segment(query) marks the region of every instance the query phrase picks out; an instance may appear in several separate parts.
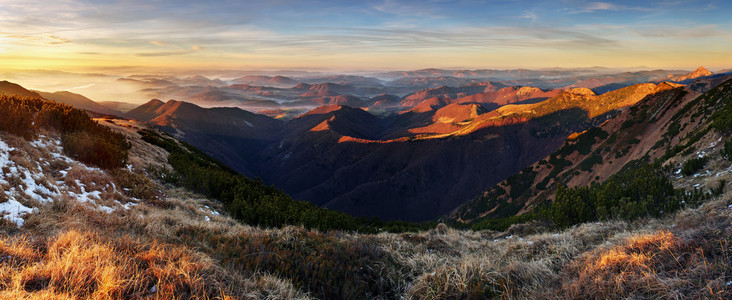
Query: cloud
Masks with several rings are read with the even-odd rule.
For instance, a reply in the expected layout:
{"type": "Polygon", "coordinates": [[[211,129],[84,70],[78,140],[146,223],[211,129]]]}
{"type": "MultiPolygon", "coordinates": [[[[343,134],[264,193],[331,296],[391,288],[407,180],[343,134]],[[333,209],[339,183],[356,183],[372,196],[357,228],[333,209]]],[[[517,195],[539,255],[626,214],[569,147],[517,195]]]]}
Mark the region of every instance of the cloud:
{"type": "Polygon", "coordinates": [[[382,2],[372,6],[373,9],[383,13],[400,16],[413,17],[417,16],[421,17],[442,18],[440,14],[429,5],[431,1],[419,1],[415,3],[408,3],[404,1],[392,0],[385,0],[382,2]]]}
{"type": "Polygon", "coordinates": [[[709,24],[693,27],[664,26],[642,29],[635,29],[633,32],[645,38],[661,38],[684,39],[690,39],[725,36],[732,37],[732,32],[719,29],[718,25],[709,24]]]}
{"type": "Polygon", "coordinates": [[[168,43],[161,41],[156,40],[152,40],[151,42],[150,40],[150,44],[157,46],[167,46],[168,44],[168,43]]]}
{"type": "Polygon", "coordinates": [[[85,85],[72,87],[67,89],[67,91],[77,90],[82,89],[87,89],[92,87],[96,85],[95,83],[90,83],[92,84],[87,84],[85,85]]]}
{"type": "Polygon", "coordinates": [[[590,2],[583,5],[577,9],[573,9],[568,12],[571,14],[588,13],[592,13],[600,11],[618,11],[622,10],[641,11],[650,11],[650,9],[641,7],[620,5],[615,4],[606,2],[590,2]]]}
{"type": "Polygon", "coordinates": [[[532,12],[527,12],[520,18],[525,18],[531,20],[531,22],[536,22],[538,19],[538,17],[536,13],[532,12]]]}
{"type": "Polygon", "coordinates": [[[49,44],[63,44],[71,42],[67,39],[61,37],[50,35],[46,37],[50,40],[49,44]]]}
{"type": "Polygon", "coordinates": [[[135,56],[144,57],[154,57],[171,56],[184,55],[189,54],[195,52],[195,51],[190,50],[187,50],[183,51],[177,51],[157,52],[137,53],[136,52],[135,56]]]}

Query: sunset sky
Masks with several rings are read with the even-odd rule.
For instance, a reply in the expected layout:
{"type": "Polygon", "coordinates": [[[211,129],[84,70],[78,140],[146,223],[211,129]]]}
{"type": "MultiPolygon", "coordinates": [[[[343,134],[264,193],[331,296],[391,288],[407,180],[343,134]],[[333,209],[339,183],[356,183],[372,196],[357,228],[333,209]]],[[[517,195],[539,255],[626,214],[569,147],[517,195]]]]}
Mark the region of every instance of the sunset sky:
{"type": "Polygon", "coordinates": [[[711,69],[732,68],[732,4],[728,1],[610,1],[602,2],[569,0],[559,1],[441,0],[419,1],[381,0],[347,1],[190,1],[137,0],[116,1],[60,0],[56,1],[0,0],[0,69],[110,70],[128,67],[183,69],[254,69],[309,68],[334,70],[383,69],[410,69],[430,67],[495,68],[583,67],[594,66],[619,67],[683,68],[690,69],[703,65],[711,69]]]}

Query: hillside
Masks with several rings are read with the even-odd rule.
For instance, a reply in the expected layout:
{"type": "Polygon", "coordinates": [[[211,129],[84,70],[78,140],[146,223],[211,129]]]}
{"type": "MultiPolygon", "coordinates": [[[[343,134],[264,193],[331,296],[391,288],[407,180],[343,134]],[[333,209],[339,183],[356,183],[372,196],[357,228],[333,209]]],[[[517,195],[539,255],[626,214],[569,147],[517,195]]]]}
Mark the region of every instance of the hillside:
{"type": "Polygon", "coordinates": [[[28,90],[21,86],[17,84],[6,81],[0,81],[0,95],[5,95],[9,96],[16,95],[24,97],[28,97],[41,98],[41,97],[38,93],[28,90]]]}
{"type": "Polygon", "coordinates": [[[49,100],[73,106],[82,109],[98,113],[116,116],[122,115],[122,112],[109,108],[94,101],[82,95],[73,93],[66,91],[60,91],[52,93],[39,91],[38,94],[42,97],[49,100]]]}
{"type": "MultiPolygon", "coordinates": [[[[456,210],[452,217],[462,222],[489,223],[491,218],[498,218],[531,212],[539,205],[553,200],[558,187],[582,187],[602,183],[634,162],[641,161],[655,162],[668,169],[667,176],[679,176],[687,161],[706,157],[724,141],[728,131],[712,130],[714,118],[726,118],[732,96],[732,80],[728,80],[703,94],[688,87],[677,86],[645,98],[599,126],[572,135],[557,151],[493,187],[456,210]]],[[[702,175],[694,175],[695,181],[691,187],[711,186],[722,180],[729,182],[728,173],[729,164],[722,159],[717,171],[702,175]]],[[[706,85],[692,84],[692,87],[706,85]]]]}
{"type": "MultiPolygon", "coordinates": [[[[659,218],[630,221],[616,220],[588,223],[561,230],[541,222],[512,226],[508,231],[461,231],[439,224],[432,229],[397,233],[357,233],[354,229],[334,230],[350,217],[343,215],[330,219],[324,210],[298,223],[325,226],[321,231],[298,226],[283,226],[295,215],[276,210],[288,202],[250,202],[277,206],[262,206],[254,216],[265,216],[268,210],[277,213],[258,219],[242,219],[235,206],[222,200],[228,196],[208,197],[217,191],[201,184],[227,181],[206,172],[182,172],[185,165],[219,169],[196,151],[137,122],[99,118],[100,123],[123,135],[131,146],[126,168],[99,169],[68,156],[55,125],[40,128],[25,139],[0,128],[0,182],[3,217],[0,240],[2,278],[0,288],[4,298],[154,298],[263,299],[316,299],[373,298],[390,299],[507,298],[575,299],[620,297],[631,298],[727,298],[731,297],[729,241],[732,237],[732,191],[728,188],[719,196],[659,218]],[[249,226],[270,220],[280,220],[279,225],[249,226]]],[[[730,160],[722,160],[723,142],[699,149],[714,161],[696,173],[705,174],[729,169],[730,160]]],[[[245,195],[273,195],[256,182],[245,195]]],[[[699,177],[686,176],[673,179],[676,186],[690,185],[699,177]]],[[[709,102],[701,100],[679,115],[694,114],[709,102]]],[[[693,145],[707,145],[703,137],[693,145]]],[[[303,211],[304,206],[289,210],[294,213],[303,211]]],[[[705,193],[709,185],[699,185],[705,193]]],[[[729,88],[716,90],[727,94],[729,88]]]]}
{"type": "Polygon", "coordinates": [[[257,173],[256,161],[252,160],[254,155],[260,151],[265,146],[277,140],[282,126],[281,121],[262,115],[255,114],[236,108],[215,108],[207,109],[185,102],[170,100],[165,103],[159,100],[152,100],[124,114],[128,117],[151,124],[199,148],[242,174],[253,176],[257,173]]]}

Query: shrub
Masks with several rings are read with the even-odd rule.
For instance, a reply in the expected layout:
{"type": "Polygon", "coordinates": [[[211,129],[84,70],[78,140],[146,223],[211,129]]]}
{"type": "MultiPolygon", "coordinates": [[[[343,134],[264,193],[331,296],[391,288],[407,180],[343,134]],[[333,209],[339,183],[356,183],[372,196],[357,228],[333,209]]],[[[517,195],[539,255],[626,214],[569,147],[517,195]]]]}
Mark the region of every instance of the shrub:
{"type": "Polygon", "coordinates": [[[523,195],[530,188],[534,181],[537,172],[533,171],[531,167],[527,167],[520,172],[511,176],[506,179],[506,183],[511,186],[509,194],[511,198],[515,199],[523,195]]]}
{"type": "Polygon", "coordinates": [[[722,150],[721,148],[721,153],[725,159],[732,161],[732,138],[728,138],[724,143],[722,150]]]}
{"type": "Polygon", "coordinates": [[[596,164],[601,164],[603,161],[602,156],[596,153],[594,153],[594,154],[582,161],[579,165],[580,169],[584,171],[591,171],[593,166],[596,164]]]}
{"type": "Polygon", "coordinates": [[[95,135],[86,131],[75,131],[77,132],[66,133],[62,135],[62,144],[66,153],[70,156],[82,162],[93,164],[105,169],[111,169],[123,167],[127,159],[127,152],[128,148],[123,148],[115,144],[102,135],[95,135]]]}
{"type": "Polygon", "coordinates": [[[84,162],[108,169],[121,167],[126,163],[128,151],[131,147],[122,134],[114,132],[102,125],[96,123],[83,111],[64,104],[56,103],[41,99],[1,95],[0,100],[0,130],[29,139],[35,138],[41,128],[61,133],[64,150],[67,154],[84,162]]]}
{"type": "Polygon", "coordinates": [[[699,195],[685,194],[675,189],[659,166],[639,161],[632,161],[622,170],[601,184],[584,187],[567,188],[560,185],[555,194],[555,201],[545,210],[540,213],[546,218],[552,220],[556,226],[562,228],[581,223],[616,218],[633,219],[645,216],[657,216],[677,210],[682,207],[684,203],[690,204],[695,203],[699,195]]]}
{"type": "Polygon", "coordinates": [[[710,191],[713,197],[714,196],[719,196],[723,194],[724,192],[725,186],[727,181],[723,179],[719,181],[716,187],[712,188],[710,191]]]}
{"type": "Polygon", "coordinates": [[[732,101],[728,98],[722,101],[726,101],[723,108],[716,111],[711,117],[712,121],[712,127],[722,134],[725,134],[732,131],[732,101]]]}
{"type": "Polygon", "coordinates": [[[682,166],[681,171],[683,175],[689,176],[694,174],[705,166],[709,158],[705,157],[699,157],[697,158],[693,158],[686,161],[682,166]]]}

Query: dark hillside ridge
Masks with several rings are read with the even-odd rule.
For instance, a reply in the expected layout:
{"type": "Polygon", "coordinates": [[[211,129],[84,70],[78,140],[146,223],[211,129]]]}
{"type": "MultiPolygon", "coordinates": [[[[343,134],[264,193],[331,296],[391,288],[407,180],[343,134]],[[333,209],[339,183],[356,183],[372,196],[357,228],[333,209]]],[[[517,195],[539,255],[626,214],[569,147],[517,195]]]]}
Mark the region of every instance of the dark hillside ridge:
{"type": "Polygon", "coordinates": [[[21,86],[17,84],[6,81],[0,81],[0,95],[4,95],[11,96],[15,95],[17,96],[33,98],[43,98],[38,93],[28,90],[21,86]]]}
{"type": "Polygon", "coordinates": [[[172,100],[165,103],[159,100],[153,100],[127,113],[127,117],[151,124],[170,134],[191,144],[240,173],[252,177],[257,177],[257,163],[254,159],[255,155],[267,145],[272,143],[278,139],[282,125],[281,121],[262,115],[256,114],[236,108],[215,108],[205,109],[190,103],[172,100]]]}
{"type": "Polygon", "coordinates": [[[120,116],[124,114],[119,111],[106,107],[82,95],[66,91],[60,91],[52,93],[38,91],[38,94],[44,98],[53,101],[73,106],[80,109],[102,114],[116,116],[120,116]]]}

